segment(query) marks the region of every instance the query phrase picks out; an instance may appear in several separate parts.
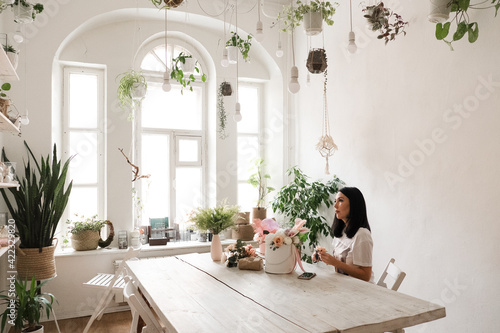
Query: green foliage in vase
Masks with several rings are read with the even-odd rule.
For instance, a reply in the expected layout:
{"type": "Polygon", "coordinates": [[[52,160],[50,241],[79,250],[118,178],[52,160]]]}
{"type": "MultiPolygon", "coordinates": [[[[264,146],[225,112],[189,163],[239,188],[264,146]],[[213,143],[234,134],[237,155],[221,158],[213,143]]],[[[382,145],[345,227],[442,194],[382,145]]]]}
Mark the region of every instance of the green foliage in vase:
{"type": "Polygon", "coordinates": [[[228,228],[233,226],[237,218],[239,210],[239,206],[229,206],[224,201],[213,208],[199,208],[195,209],[191,215],[191,220],[195,225],[197,229],[201,232],[205,232],[208,230],[214,234],[218,234],[224,230],[228,228]]]}

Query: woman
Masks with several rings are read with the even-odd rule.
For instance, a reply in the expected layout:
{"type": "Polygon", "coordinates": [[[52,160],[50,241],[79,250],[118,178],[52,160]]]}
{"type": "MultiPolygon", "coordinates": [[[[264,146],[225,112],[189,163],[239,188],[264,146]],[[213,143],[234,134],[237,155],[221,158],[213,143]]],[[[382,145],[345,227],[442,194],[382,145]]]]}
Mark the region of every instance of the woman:
{"type": "Polygon", "coordinates": [[[320,250],[319,255],[320,259],[328,265],[333,265],[336,269],[336,271],[365,281],[369,281],[373,283],[374,279],[372,271],[372,258],[373,242],[366,212],[366,206],[364,198],[361,192],[356,187],[344,187],[337,193],[334,206],[335,210],[335,215],[332,227],[333,241],[334,250],[332,255],[320,250]]]}

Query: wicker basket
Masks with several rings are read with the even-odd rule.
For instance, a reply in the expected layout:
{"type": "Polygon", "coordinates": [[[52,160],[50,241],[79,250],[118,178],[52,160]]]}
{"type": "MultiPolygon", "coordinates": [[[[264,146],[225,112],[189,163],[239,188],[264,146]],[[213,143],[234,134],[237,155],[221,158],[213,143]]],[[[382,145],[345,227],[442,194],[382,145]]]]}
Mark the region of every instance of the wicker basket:
{"type": "Polygon", "coordinates": [[[71,243],[73,248],[77,251],[81,251],[94,250],[98,247],[98,243],[100,239],[100,235],[99,231],[88,230],[84,230],[76,234],[72,234],[71,239],[71,243]]]}
{"type": "Polygon", "coordinates": [[[16,263],[18,278],[31,280],[34,275],[36,280],[39,281],[52,278],[56,276],[56,268],[54,254],[56,244],[48,247],[43,247],[41,250],[37,248],[16,248],[16,263]]]}

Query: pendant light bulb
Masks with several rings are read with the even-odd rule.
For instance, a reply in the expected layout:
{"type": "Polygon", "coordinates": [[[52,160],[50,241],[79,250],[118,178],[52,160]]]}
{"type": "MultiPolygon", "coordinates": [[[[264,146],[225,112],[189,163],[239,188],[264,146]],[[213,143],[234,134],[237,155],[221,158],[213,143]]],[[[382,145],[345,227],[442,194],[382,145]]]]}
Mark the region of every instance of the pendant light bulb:
{"type": "Polygon", "coordinates": [[[295,94],[300,90],[300,85],[298,81],[298,70],[297,66],[293,66],[291,69],[291,73],[288,89],[290,93],[295,94]]]}
{"type": "Polygon", "coordinates": [[[27,125],[31,122],[30,121],[27,114],[22,116],[21,115],[20,121],[22,125],[27,125]]]}
{"type": "Polygon", "coordinates": [[[349,34],[349,43],[347,47],[348,51],[352,54],[356,53],[357,49],[357,46],[355,42],[355,33],[352,31],[350,31],[349,34]]]}
{"type": "Polygon", "coordinates": [[[262,21],[259,20],[257,23],[256,29],[256,33],[254,37],[258,42],[262,42],[263,41],[265,36],[263,32],[263,25],[262,21]]]}
{"type": "Polygon", "coordinates": [[[242,120],[242,116],[240,111],[241,109],[240,103],[238,101],[235,106],[235,113],[233,117],[234,121],[239,122],[242,120]]]}
{"type": "Polygon", "coordinates": [[[281,58],[284,54],[282,47],[281,39],[280,41],[279,39],[277,48],[276,52],[276,56],[279,58],[281,58]]]}
{"type": "Polygon", "coordinates": [[[221,64],[224,67],[228,67],[229,65],[228,54],[228,50],[225,48],[224,47],[222,55],[221,64]]]}
{"type": "Polygon", "coordinates": [[[163,83],[162,88],[164,92],[169,92],[171,90],[170,77],[170,71],[167,69],[164,74],[163,81],[163,83]]]}
{"type": "Polygon", "coordinates": [[[17,43],[22,43],[24,40],[24,38],[20,31],[16,31],[16,32],[13,37],[13,40],[17,43]]]}

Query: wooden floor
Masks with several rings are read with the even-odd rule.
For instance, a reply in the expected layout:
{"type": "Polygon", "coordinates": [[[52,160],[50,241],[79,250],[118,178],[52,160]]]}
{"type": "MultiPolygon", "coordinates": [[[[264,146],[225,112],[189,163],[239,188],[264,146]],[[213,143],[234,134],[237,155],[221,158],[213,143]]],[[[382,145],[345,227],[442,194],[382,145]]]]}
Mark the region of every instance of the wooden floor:
{"type": "MultiPolygon", "coordinates": [[[[132,319],[131,311],[127,311],[123,312],[104,314],[100,321],[94,321],[90,329],[89,333],[126,333],[130,332],[130,327],[132,319]]],[[[90,318],[90,317],[84,317],[61,320],[58,320],[58,322],[61,333],[82,333],[90,318]]],[[[44,322],[44,333],[59,333],[55,324],[52,320],[52,322],[44,322]]]]}

